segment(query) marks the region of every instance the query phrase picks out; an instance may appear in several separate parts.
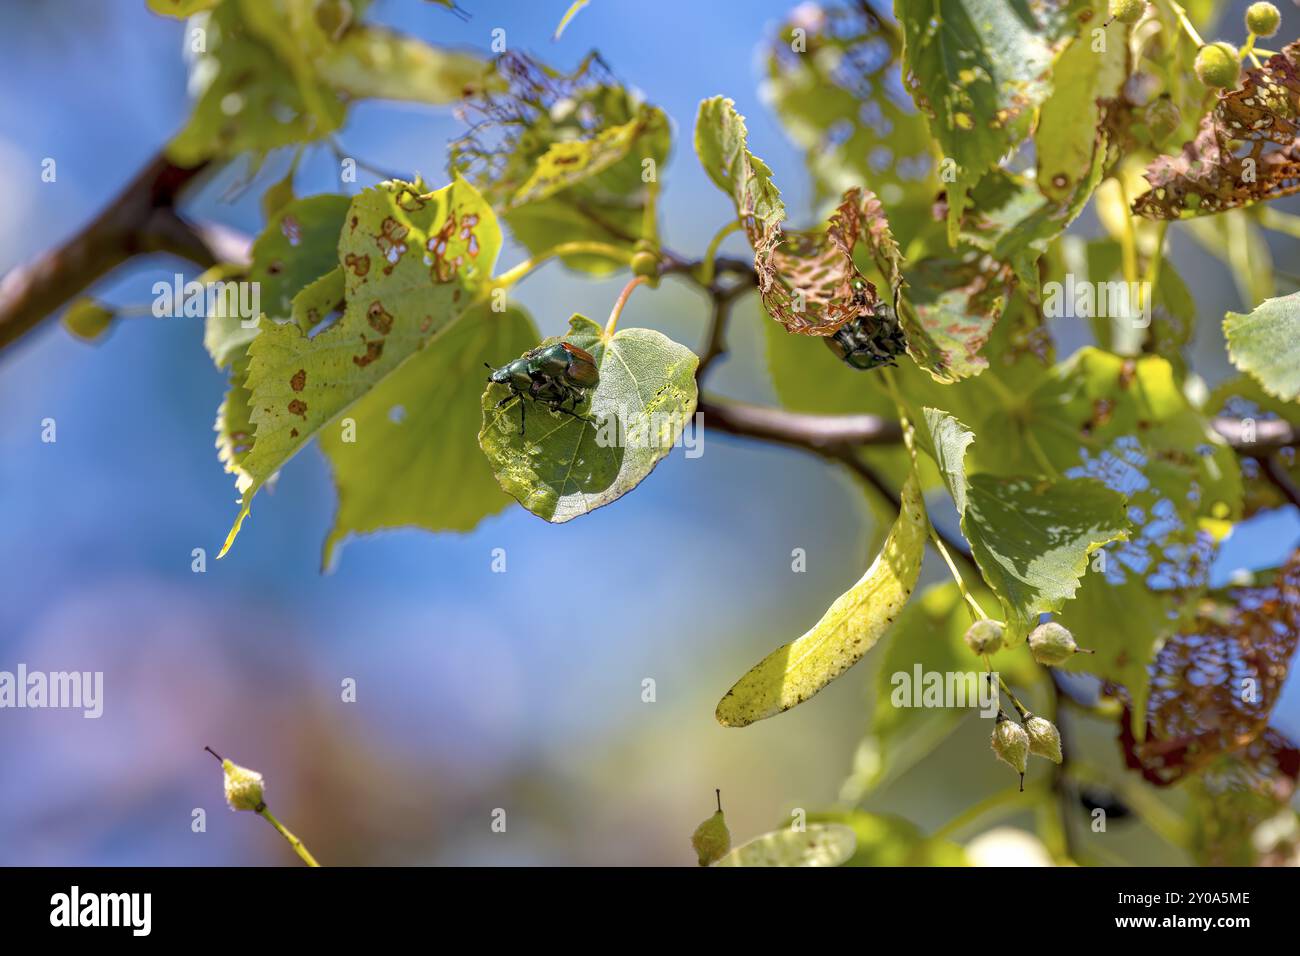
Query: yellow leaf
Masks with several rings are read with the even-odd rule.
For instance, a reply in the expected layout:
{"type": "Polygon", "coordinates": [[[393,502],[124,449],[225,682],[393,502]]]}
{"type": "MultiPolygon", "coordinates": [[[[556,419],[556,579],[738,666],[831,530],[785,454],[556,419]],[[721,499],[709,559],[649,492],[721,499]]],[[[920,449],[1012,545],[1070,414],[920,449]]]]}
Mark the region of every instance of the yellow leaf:
{"type": "Polygon", "coordinates": [[[820,621],[802,637],[777,649],[752,668],[731,689],[719,703],[715,717],[723,726],[744,726],[785,711],[809,699],[863,657],[892,624],[909,597],[917,581],[927,534],[927,517],[914,473],[903,486],[899,515],[882,550],[860,581],[833,603],[820,621]]]}

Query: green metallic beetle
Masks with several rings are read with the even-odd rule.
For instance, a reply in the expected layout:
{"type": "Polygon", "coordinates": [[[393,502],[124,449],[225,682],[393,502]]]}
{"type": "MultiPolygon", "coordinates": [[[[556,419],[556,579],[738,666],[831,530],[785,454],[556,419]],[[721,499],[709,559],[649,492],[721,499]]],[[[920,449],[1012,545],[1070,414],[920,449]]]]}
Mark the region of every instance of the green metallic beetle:
{"type": "Polygon", "coordinates": [[[889,304],[882,301],[875,304],[874,309],[863,312],[824,340],[834,354],[852,368],[866,370],[884,366],[894,366],[896,356],[905,352],[906,342],[894,310],[889,304]]]}
{"type": "Polygon", "coordinates": [[[488,382],[506,386],[511,392],[494,407],[500,408],[516,398],[521,401],[521,435],[525,433],[525,407],[521,400],[526,396],[553,409],[583,421],[591,421],[575,411],[589,390],[599,384],[599,372],[592,354],[570,343],[561,341],[533,349],[517,359],[499,368],[486,365],[491,371],[488,382]]]}

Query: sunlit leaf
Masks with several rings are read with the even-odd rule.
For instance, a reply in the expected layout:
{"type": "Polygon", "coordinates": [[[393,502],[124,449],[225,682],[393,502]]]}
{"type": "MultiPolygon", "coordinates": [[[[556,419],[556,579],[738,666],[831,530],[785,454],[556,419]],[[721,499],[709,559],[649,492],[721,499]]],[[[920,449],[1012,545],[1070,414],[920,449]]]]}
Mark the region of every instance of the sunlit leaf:
{"type": "Polygon", "coordinates": [[[502,242],[494,214],[474,188],[461,179],[442,189],[425,194],[422,185],[388,181],[353,197],[338,245],[338,260],[346,277],[346,308],[337,323],[309,338],[296,323],[265,323],[249,348],[250,363],[247,381],[255,429],[253,447],[243,459],[237,487],[242,494],[241,510],[221,552],[229,550],[258,489],[321,429],[442,332],[485,293],[502,242]]]}
{"type": "Polygon", "coordinates": [[[717,705],[716,719],[725,726],[740,727],[779,714],[809,699],[863,657],[872,648],[898,616],[916,584],[924,551],[928,524],[916,477],[911,475],[901,491],[901,510],[881,552],[860,580],[834,602],[818,623],[800,638],[775,650],[741,677],[717,705]]]}
{"type": "MultiPolygon", "coordinates": [[[[694,414],[698,396],[694,374],[699,361],[695,353],[651,329],[620,329],[609,339],[602,328],[581,315],[574,315],[564,340],[592,354],[601,380],[573,415],[557,411],[529,398],[512,398],[507,387],[494,384],[482,392],[482,425],[478,440],[502,488],[530,511],[552,523],[566,522],[608,504],[635,488],[680,440],[682,431],[694,414]]],[[[518,356],[499,356],[498,365],[518,356]]]]}
{"type": "Polygon", "coordinates": [[[719,95],[701,102],[697,116],[694,138],[695,150],[703,168],[716,185],[733,200],[738,218],[743,223],[753,242],[764,230],[778,229],[785,217],[785,209],[778,190],[773,182],[771,168],[748,150],[745,120],[735,109],[734,102],[719,95]]]}
{"type": "Polygon", "coordinates": [[[317,66],[322,80],[351,97],[439,104],[451,104],[480,89],[488,82],[489,64],[477,54],[432,46],[419,39],[376,26],[358,26],[344,33],[337,43],[329,47],[317,66]]]}
{"type": "Polygon", "coordinates": [[[928,5],[895,0],[895,14],[905,33],[904,64],[911,94],[919,109],[930,117],[930,128],[945,157],[951,157],[959,168],[955,182],[949,184],[948,200],[956,216],[961,214],[965,189],[1027,136],[1036,110],[1051,92],[1047,74],[1052,64],[1053,48],[1029,7],[1014,0],[936,0],[928,5]]]}
{"type": "Polygon", "coordinates": [[[1037,623],[1040,614],[1057,611],[1072,598],[1087,567],[1088,555],[1101,545],[1127,536],[1129,526],[1123,497],[1094,479],[1013,477],[967,472],[967,448],[977,437],[957,419],[943,411],[927,408],[924,413],[932,454],[946,480],[961,519],[961,527],[986,583],[1000,600],[1008,647],[1020,643],[1037,623]]]}
{"type": "Polygon", "coordinates": [[[1227,313],[1223,326],[1230,356],[1236,366],[1256,378],[1268,393],[1288,402],[1300,398],[1300,292],[1285,297],[1266,299],[1249,314],[1227,313]]]}
{"type": "Polygon", "coordinates": [[[249,280],[259,285],[261,310],[274,320],[283,320],[292,316],[294,299],[302,289],[338,266],[339,238],[350,207],[350,198],[344,195],[324,194],[294,200],[282,206],[252,245],[249,280]]]}
{"type": "Polygon", "coordinates": [[[713,865],[719,867],[818,867],[842,865],[852,857],[856,846],[856,837],[853,828],[838,824],[808,824],[804,830],[786,829],[774,831],[755,838],[737,847],[713,865]]]}

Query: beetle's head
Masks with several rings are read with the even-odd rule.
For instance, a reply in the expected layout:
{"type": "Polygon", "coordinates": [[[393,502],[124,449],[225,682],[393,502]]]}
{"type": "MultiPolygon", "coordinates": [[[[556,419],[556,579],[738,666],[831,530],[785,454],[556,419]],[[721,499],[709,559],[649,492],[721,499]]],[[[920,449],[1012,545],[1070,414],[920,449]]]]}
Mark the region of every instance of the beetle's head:
{"type": "Polygon", "coordinates": [[[508,370],[509,366],[500,368],[496,368],[487,363],[483,363],[490,373],[488,381],[492,383],[501,384],[507,384],[510,378],[508,370]]]}

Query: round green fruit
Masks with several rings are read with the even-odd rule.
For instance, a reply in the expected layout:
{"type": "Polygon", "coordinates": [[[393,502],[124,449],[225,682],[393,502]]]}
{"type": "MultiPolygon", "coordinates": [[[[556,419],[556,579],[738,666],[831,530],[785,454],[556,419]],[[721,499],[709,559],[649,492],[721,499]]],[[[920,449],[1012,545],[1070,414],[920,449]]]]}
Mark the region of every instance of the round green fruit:
{"type": "Polygon", "coordinates": [[[1211,88],[1228,89],[1236,86],[1241,71],[1236,48],[1225,42],[1221,41],[1204,46],[1198,51],[1194,65],[1197,76],[1204,85],[1211,88]]]}
{"type": "Polygon", "coordinates": [[[1246,11],[1245,18],[1246,27],[1252,33],[1261,37],[1272,37],[1277,31],[1280,24],[1280,12],[1274,4],[1267,2],[1253,3],[1246,11]]]}
{"type": "Polygon", "coordinates": [[[1146,6],[1146,0],[1109,0],[1109,12],[1111,20],[1118,20],[1127,24],[1134,24],[1142,15],[1146,6]]]}

